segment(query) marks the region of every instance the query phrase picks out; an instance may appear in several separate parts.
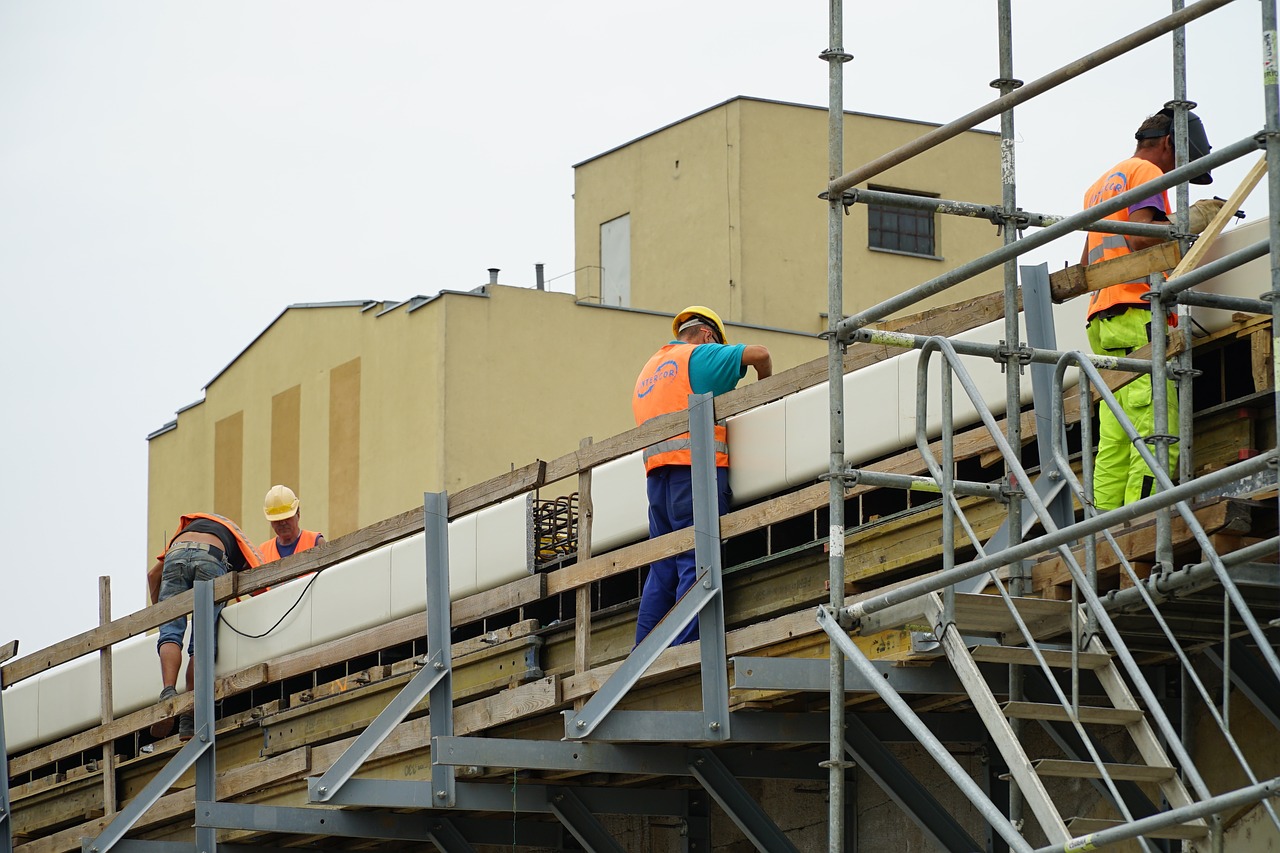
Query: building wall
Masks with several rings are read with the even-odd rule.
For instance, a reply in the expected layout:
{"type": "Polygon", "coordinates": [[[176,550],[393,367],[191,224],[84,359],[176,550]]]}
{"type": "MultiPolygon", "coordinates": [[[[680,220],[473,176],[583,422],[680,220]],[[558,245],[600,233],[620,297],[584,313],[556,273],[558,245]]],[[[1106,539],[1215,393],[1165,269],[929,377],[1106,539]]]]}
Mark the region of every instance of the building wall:
{"type": "MultiPolygon", "coordinates": [[[[575,221],[577,294],[581,300],[599,299],[600,224],[627,213],[631,218],[631,307],[672,311],[692,302],[711,305],[735,321],[813,332],[824,330],[827,307],[827,206],[816,197],[827,184],[827,110],[738,97],[575,167],[575,221]]],[[[937,215],[938,260],[868,250],[866,206],[856,204],[845,218],[845,313],[854,313],[1001,245],[990,222],[937,215]]],[[[877,177],[872,184],[982,203],[999,204],[999,138],[989,133],[970,132],[877,177]]],[[[848,170],[919,136],[932,127],[915,122],[849,113],[845,118],[845,163],[848,170]]],[[[1001,287],[997,270],[916,305],[912,310],[954,302],[1001,287]]]]}
{"type": "MultiPolygon", "coordinates": [[[[147,548],[150,555],[161,552],[182,513],[213,508],[237,521],[255,542],[268,539],[271,531],[260,510],[263,495],[274,482],[289,484],[301,497],[304,526],[334,538],[421,505],[423,491],[456,491],[539,459],[549,460],[575,450],[585,435],[601,440],[633,427],[629,395],[638,371],[656,348],[670,340],[671,315],[576,304],[573,295],[489,285],[482,293],[447,293],[411,312],[403,306],[384,311],[353,306],[291,308],[282,315],[206,388],[206,400],[179,413],[175,426],[151,438],[147,548]]],[[[730,325],[732,340],[769,345],[778,371],[823,356],[826,346],[816,337],[730,325]]]]}

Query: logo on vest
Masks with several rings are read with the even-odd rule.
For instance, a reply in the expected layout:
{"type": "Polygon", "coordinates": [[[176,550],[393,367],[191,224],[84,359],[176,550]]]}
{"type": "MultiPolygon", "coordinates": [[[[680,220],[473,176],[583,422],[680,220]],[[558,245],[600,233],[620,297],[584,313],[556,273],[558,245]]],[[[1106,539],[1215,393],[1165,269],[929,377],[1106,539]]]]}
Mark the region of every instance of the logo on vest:
{"type": "Polygon", "coordinates": [[[678,364],[672,360],[668,360],[659,364],[652,375],[639,381],[636,394],[637,398],[644,398],[656,387],[659,382],[673,379],[678,373],[678,364]]]}

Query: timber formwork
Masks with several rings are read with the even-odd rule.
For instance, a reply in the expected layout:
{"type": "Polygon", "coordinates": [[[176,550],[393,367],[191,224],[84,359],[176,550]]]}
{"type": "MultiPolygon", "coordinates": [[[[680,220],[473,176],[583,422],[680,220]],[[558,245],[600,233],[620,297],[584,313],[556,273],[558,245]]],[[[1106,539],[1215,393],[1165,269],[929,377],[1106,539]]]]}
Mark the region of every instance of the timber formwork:
{"type": "MultiPolygon", "coordinates": [[[[1213,152],[1211,166],[1265,148],[1272,215],[1267,245],[1234,263],[1271,253],[1271,300],[1207,301],[1244,313],[1206,340],[1160,340],[1125,363],[1102,364],[1054,349],[1051,337],[1024,342],[1015,315],[1099,287],[1096,268],[1044,276],[1014,268],[1018,254],[1094,222],[1106,209],[1055,217],[1017,210],[1010,143],[1002,206],[982,212],[938,201],[1005,226],[1005,247],[854,317],[842,317],[841,219],[849,203],[919,204],[855,188],[889,166],[997,114],[1011,143],[1013,105],[1228,2],[1202,0],[1070,67],[1026,85],[1013,78],[1007,1],[1001,4],[1002,57],[997,101],[851,173],[842,174],[842,11],[833,2],[828,60],[832,79],[830,356],[551,461],[540,461],[454,495],[426,495],[423,507],[244,576],[231,576],[3,666],[4,687],[193,611],[208,649],[214,604],[303,574],[426,529],[429,612],[198,684],[196,693],[8,758],[0,806],[0,842],[26,853],[134,849],[159,853],[226,848],[623,850],[1086,849],[1128,839],[1142,849],[1221,849],[1235,824],[1270,809],[1280,768],[1267,749],[1240,745],[1231,728],[1233,701],[1280,729],[1273,623],[1280,617],[1277,570],[1275,295],[1280,277],[1280,127],[1274,64],[1268,67],[1266,130],[1213,152]],[[985,414],[979,426],[920,438],[919,446],[853,469],[845,466],[842,381],[830,382],[833,448],[827,479],[716,518],[697,494],[695,527],[605,554],[590,554],[590,469],[690,429],[699,485],[708,494],[710,424],[914,347],[949,366],[941,373],[965,390],[954,336],[1004,316],[1009,344],[986,354],[1007,366],[1009,418],[985,414]],[[1182,482],[1134,506],[1099,515],[1088,502],[1093,408],[1137,370],[1179,379],[1184,406],[1182,482]],[[501,587],[448,603],[445,520],[565,480],[578,498],[547,506],[537,539],[545,570],[501,587]],[[702,580],[646,642],[632,650],[635,601],[644,565],[694,547],[702,580]],[[917,300],[1004,263],[1005,290],[989,298],[882,323],[917,300]],[[151,723],[194,704],[199,735],[186,745],[145,735],[151,723]],[[854,793],[876,788],[897,808],[897,818],[867,830],[854,793]],[[1201,729],[1213,731],[1223,756],[1192,762],[1201,729]],[[667,649],[671,635],[697,617],[703,641],[667,649]],[[1088,377],[1079,396],[1060,387],[1068,364],[1088,377]],[[1036,377],[1036,405],[1021,407],[1023,368],[1036,377]]],[[[1141,275],[1177,267],[1169,283],[1153,279],[1153,303],[1197,304],[1184,223],[1161,232],[1182,242],[1148,253],[1141,275]]],[[[1177,133],[1185,144],[1186,87],[1175,70],[1177,133]]],[[[1263,0],[1263,32],[1275,39],[1275,0],[1263,0]]],[[[945,412],[952,385],[920,392],[945,412]]],[[[1161,182],[1173,187],[1197,168],[1182,166],[1161,182]]],[[[1154,436],[1152,457],[1165,458],[1168,442],[1154,436]]]]}

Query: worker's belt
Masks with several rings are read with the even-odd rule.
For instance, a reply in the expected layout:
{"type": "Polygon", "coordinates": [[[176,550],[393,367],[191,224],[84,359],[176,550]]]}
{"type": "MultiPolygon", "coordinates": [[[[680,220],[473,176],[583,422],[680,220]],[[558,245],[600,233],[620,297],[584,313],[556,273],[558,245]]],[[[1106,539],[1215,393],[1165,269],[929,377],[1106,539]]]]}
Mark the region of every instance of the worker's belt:
{"type": "Polygon", "coordinates": [[[208,543],[185,540],[180,540],[171,544],[169,551],[180,549],[206,551],[217,560],[221,561],[225,561],[225,552],[219,547],[208,543]]]}
{"type": "MultiPolygon", "coordinates": [[[[646,462],[654,456],[664,453],[691,449],[691,442],[689,438],[678,439],[674,438],[646,447],[643,452],[643,458],[646,462]]],[[[726,442],[714,441],[713,445],[714,453],[729,454],[729,448],[726,442]]]]}

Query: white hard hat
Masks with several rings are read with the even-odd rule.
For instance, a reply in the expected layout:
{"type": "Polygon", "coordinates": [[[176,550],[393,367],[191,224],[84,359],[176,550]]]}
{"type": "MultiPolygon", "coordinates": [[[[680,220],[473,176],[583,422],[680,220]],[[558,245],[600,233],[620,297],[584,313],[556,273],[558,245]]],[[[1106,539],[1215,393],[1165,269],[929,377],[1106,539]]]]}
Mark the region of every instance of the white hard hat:
{"type": "Polygon", "coordinates": [[[293,517],[298,511],[300,502],[295,493],[285,485],[273,485],[264,498],[264,513],[268,521],[280,521],[293,517]]]}

